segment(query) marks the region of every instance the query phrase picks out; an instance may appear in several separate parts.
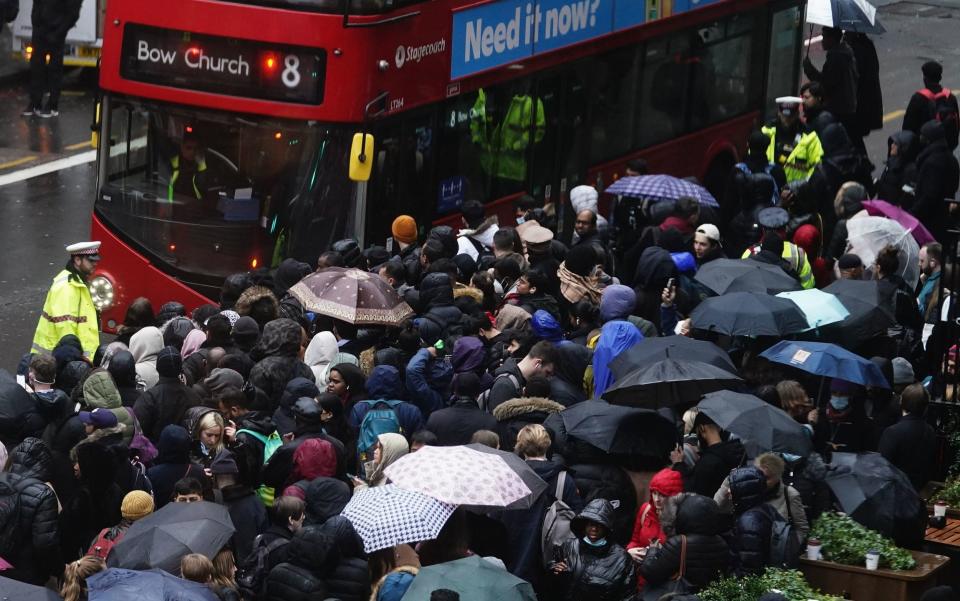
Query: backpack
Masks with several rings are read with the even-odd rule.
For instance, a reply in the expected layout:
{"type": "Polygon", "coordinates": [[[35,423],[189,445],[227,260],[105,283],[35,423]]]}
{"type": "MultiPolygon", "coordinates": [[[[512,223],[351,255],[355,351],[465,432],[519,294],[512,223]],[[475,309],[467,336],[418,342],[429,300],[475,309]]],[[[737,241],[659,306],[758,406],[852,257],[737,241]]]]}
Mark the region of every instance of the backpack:
{"type": "Polygon", "coordinates": [[[784,495],[789,519],[785,519],[776,509],[766,503],[761,506],[763,510],[771,520],[771,530],[767,565],[771,567],[792,569],[798,567],[801,551],[801,547],[794,529],[788,489],[784,487],[784,495]]]}
{"type": "Polygon", "coordinates": [[[369,408],[365,414],[360,425],[357,443],[357,448],[361,463],[369,460],[368,451],[375,445],[380,434],[389,433],[404,433],[395,408],[404,401],[396,400],[366,400],[360,402],[366,404],[369,408]]]}
{"type": "MultiPolygon", "coordinates": [[[[237,434],[246,433],[263,444],[263,460],[262,465],[265,465],[273,455],[283,444],[283,440],[275,429],[268,437],[261,433],[246,429],[237,430],[237,434]]],[[[273,507],[275,492],[275,488],[264,485],[257,487],[257,493],[263,503],[269,508],[273,507]]]]}
{"type": "Polygon", "coordinates": [[[763,173],[753,173],[750,169],[744,162],[735,163],[735,167],[739,170],[746,176],[747,182],[751,188],[754,186],[754,181],[761,180],[772,182],[773,191],[770,202],[770,206],[779,206],[780,192],[778,184],[772,174],[773,165],[768,163],[765,167],[763,173]]]}
{"type": "Polygon", "coordinates": [[[572,519],[576,517],[576,512],[562,500],[567,475],[567,471],[561,471],[558,477],[554,501],[549,505],[543,518],[541,536],[541,562],[544,568],[549,568],[554,559],[554,552],[557,547],[562,547],[566,541],[575,538],[570,526],[572,519]]]}
{"type": "MultiPolygon", "coordinates": [[[[19,543],[21,505],[19,488],[7,481],[0,481],[0,557],[10,557],[14,555],[19,543]]],[[[21,482],[21,487],[29,481],[25,480],[21,482]]]]}
{"type": "Polygon", "coordinates": [[[497,375],[490,387],[479,395],[477,402],[480,409],[490,414],[489,403],[489,397],[494,384],[503,377],[509,378],[512,383],[518,392],[517,397],[522,393],[522,388],[519,381],[513,373],[508,372],[497,375]]]}
{"type": "Polygon", "coordinates": [[[242,597],[248,600],[255,601],[263,598],[266,581],[270,568],[267,562],[269,555],[272,551],[289,542],[289,540],[279,537],[267,545],[262,544],[262,533],[255,538],[253,550],[249,556],[243,559],[237,567],[236,582],[242,597]]]}
{"type": "Polygon", "coordinates": [[[958,132],[960,132],[960,114],[958,114],[956,104],[951,101],[952,93],[950,89],[946,88],[942,88],[940,92],[935,93],[925,87],[917,92],[931,102],[934,108],[934,119],[943,124],[947,140],[951,148],[956,148],[958,137],[958,132]]]}
{"type": "Polygon", "coordinates": [[[87,551],[86,555],[91,555],[106,560],[112,548],[122,540],[126,532],[126,528],[122,530],[117,526],[102,529],[87,551]]]}

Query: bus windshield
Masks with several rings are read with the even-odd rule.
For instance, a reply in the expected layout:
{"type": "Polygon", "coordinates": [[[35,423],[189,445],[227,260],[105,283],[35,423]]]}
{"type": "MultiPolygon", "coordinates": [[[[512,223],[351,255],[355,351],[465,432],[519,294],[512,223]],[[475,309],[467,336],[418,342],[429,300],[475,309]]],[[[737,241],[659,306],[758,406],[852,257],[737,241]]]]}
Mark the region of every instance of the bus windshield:
{"type": "Polygon", "coordinates": [[[285,121],[113,98],[106,103],[105,142],[101,147],[101,189],[96,206],[100,216],[125,239],[144,250],[155,262],[165,263],[180,275],[221,279],[229,274],[274,265],[287,256],[313,262],[318,252],[342,235],[346,225],[337,201],[347,200],[352,190],[346,177],[347,141],[346,131],[312,122],[285,121]]]}

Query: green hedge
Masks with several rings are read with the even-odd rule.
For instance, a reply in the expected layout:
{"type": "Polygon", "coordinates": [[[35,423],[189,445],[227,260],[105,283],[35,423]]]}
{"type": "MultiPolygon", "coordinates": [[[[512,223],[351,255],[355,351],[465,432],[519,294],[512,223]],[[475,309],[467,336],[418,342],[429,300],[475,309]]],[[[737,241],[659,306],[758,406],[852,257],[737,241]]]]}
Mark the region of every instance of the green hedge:
{"type": "Polygon", "coordinates": [[[902,570],[914,569],[916,562],[908,551],[898,547],[889,539],[872,530],[866,528],[845,514],[828,512],[821,515],[815,522],[808,537],[820,539],[822,547],[821,552],[823,559],[849,565],[864,566],[866,554],[872,549],[880,552],[880,567],[902,570]]]}
{"type": "Polygon", "coordinates": [[[786,570],[769,568],[761,575],[754,575],[738,578],[731,576],[716,580],[698,594],[701,601],[756,601],[764,594],[773,590],[779,591],[790,601],[843,601],[838,597],[824,594],[812,589],[799,570],[786,570]]]}

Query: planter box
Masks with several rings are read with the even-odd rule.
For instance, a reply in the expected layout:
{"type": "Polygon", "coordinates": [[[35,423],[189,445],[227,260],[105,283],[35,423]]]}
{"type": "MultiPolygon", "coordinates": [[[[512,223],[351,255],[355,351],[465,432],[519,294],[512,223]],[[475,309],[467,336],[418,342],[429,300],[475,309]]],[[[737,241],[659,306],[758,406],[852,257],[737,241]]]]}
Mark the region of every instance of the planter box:
{"type": "Polygon", "coordinates": [[[914,570],[898,570],[882,569],[871,571],[862,566],[854,566],[819,560],[813,561],[802,558],[800,568],[806,579],[813,587],[829,594],[840,596],[845,592],[855,601],[918,601],[925,591],[939,584],[940,572],[950,561],[948,557],[915,551],[910,551],[918,564],[914,570]]]}

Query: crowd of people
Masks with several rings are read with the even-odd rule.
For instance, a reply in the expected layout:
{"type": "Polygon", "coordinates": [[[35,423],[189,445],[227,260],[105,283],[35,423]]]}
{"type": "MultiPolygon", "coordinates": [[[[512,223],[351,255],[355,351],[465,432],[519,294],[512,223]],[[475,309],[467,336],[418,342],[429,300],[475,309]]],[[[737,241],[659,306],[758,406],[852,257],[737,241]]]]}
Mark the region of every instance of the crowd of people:
{"type": "MultiPolygon", "coordinates": [[[[904,131],[890,138],[890,158],[875,181],[866,157],[851,143],[849,106],[838,104],[834,65],[813,73],[800,98],[780,98],[777,120],[750,136],[745,160],[734,167],[718,209],[684,196],[673,201],[620,198],[604,218],[599,191],[584,185],[570,191],[574,233],[566,244],[555,213],[527,196],[516,201],[516,225],[499,225],[478,201],[462,203],[463,229],[440,226],[427,230],[406,214],[393,220],[391,249],[342,240],[310,265],[289,258],[274,269],[232,275],[224,282],[218,303],[192,308],[170,301],[155,309],[145,297],[131,302],[114,341],[100,346],[83,314],[85,283],[99,260],[97,243],[76,245],[48,297],[33,349],[18,368],[23,387],[0,389],[0,404],[30,399],[16,417],[0,422],[4,451],[0,504],[2,575],[35,584],[59,581],[66,601],[86,599],[86,579],[100,571],[131,525],[170,503],[214,502],[227,507],[236,531],[215,556],[183,555],[180,576],[205,584],[224,600],[399,600],[425,567],[477,554],[530,583],[540,599],[655,599],[678,590],[693,594],[722,575],[757,573],[780,562],[769,549],[774,524],[786,521],[798,550],[818,515],[837,506],[822,477],[833,453],[878,451],[921,489],[933,475],[934,431],[924,418],[930,397],[953,395],[936,368],[942,355],[955,367],[957,349],[933,327],[940,319],[943,248],[936,240],[924,244],[917,265],[905,266],[902,250],[886,246],[868,263],[849,249],[849,234],[875,194],[917,217],[940,242],[953,216],[945,202],[957,189],[956,132],[938,99],[912,99],[904,131]],[[744,380],[739,387],[780,408],[805,427],[816,451],[806,456],[767,452],[755,455],[702,411],[662,410],[684,443],[661,454],[613,454],[567,436],[554,416],[583,403],[595,403],[618,381],[609,362],[647,338],[690,335],[721,345],[744,380]],[[734,337],[698,330],[689,315],[714,292],[695,279],[696,270],[723,257],[777,266],[803,290],[844,279],[877,279],[891,290],[897,327],[846,346],[878,365],[891,388],[815,378],[759,356],[777,337],[734,337]],[[528,508],[490,510],[456,509],[437,538],[368,553],[343,510],[354,494],[389,484],[388,467],[422,447],[475,444],[516,453],[548,486],[528,508]],[[375,274],[413,309],[414,316],[392,326],[358,326],[307,308],[290,289],[310,274],[341,266],[375,274]],[[545,541],[544,516],[570,514],[570,536],[545,541]],[[903,278],[907,266],[920,270],[918,281],[903,278]],[[835,119],[826,109],[847,106],[835,119]]],[[[890,532],[903,547],[919,548],[925,515],[890,532]]],[[[932,62],[923,66],[925,89],[937,96],[942,69],[932,62]]],[[[846,42],[824,30],[829,62],[846,42]]],[[[457,599],[454,592],[438,589],[431,599],[457,599]]],[[[632,161],[631,174],[645,174],[643,161],[632,161]]]]}

